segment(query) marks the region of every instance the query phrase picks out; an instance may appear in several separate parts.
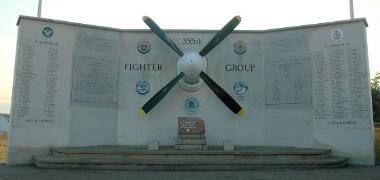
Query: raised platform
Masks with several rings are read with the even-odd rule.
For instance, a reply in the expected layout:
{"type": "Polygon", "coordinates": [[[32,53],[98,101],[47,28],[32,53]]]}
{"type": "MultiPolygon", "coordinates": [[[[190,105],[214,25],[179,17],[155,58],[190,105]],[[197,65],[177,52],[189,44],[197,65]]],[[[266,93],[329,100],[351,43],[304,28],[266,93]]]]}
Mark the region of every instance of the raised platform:
{"type": "Polygon", "coordinates": [[[348,158],[331,156],[331,151],[327,149],[295,148],[291,147],[237,147],[232,151],[225,151],[219,146],[209,146],[207,150],[174,150],[174,146],[160,146],[160,150],[148,150],[146,146],[95,146],[91,147],[81,147],[51,148],[51,154],[42,156],[33,156],[33,164],[41,168],[62,168],[107,169],[140,170],[245,170],[268,169],[304,169],[327,168],[334,168],[343,167],[347,164],[348,158]]]}

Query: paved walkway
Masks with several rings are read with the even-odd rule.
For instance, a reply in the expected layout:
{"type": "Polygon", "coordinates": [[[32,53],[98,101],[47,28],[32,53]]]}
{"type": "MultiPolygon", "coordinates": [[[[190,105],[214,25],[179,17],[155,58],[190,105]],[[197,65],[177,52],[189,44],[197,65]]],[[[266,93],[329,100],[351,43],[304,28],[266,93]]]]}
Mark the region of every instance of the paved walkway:
{"type": "Polygon", "coordinates": [[[129,179],[134,180],[203,180],[227,180],[231,179],[244,180],[254,180],[252,179],[267,180],[277,179],[286,180],[338,180],[380,180],[380,166],[371,167],[365,166],[349,166],[344,168],[338,169],[303,170],[275,170],[253,171],[200,171],[196,172],[192,171],[125,171],[103,170],[79,170],[57,169],[41,169],[30,166],[14,166],[0,165],[0,179],[5,180],[9,179],[22,180],[26,179],[31,180],[59,180],[64,179],[77,180],[104,180],[121,179],[125,180],[129,179]]]}

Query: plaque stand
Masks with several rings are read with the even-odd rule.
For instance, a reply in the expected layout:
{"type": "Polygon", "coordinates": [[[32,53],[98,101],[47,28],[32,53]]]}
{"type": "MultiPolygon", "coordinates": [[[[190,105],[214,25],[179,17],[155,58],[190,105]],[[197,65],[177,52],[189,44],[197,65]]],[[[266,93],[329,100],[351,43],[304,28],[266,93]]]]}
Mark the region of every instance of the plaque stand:
{"type": "Polygon", "coordinates": [[[202,119],[193,117],[178,117],[178,133],[175,148],[177,150],[206,150],[207,148],[207,143],[205,133],[205,129],[204,122],[202,119]]]}

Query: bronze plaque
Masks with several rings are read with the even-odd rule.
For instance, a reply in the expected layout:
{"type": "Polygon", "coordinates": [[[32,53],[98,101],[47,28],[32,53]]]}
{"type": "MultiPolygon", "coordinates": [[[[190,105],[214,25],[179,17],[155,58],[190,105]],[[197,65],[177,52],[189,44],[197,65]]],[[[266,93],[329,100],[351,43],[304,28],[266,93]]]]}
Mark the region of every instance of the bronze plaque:
{"type": "Polygon", "coordinates": [[[205,132],[205,127],[204,122],[202,119],[195,117],[178,117],[178,134],[204,134],[205,132]]]}

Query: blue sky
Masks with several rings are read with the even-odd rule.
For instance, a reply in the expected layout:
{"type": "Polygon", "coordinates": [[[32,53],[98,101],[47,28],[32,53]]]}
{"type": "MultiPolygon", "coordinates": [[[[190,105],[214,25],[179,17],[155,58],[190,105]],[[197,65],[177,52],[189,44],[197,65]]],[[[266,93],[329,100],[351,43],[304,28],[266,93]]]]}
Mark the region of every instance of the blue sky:
{"type": "MultiPolygon", "coordinates": [[[[242,21],[237,29],[245,29],[258,30],[317,23],[349,19],[349,0],[289,0],[285,1],[277,0],[240,0],[220,1],[194,0],[190,1],[170,0],[109,0],[105,1],[89,0],[43,0],[42,7],[42,17],[67,21],[126,29],[147,29],[142,20],[142,16],[147,15],[154,19],[163,29],[219,29],[235,15],[241,15],[242,21]]],[[[17,28],[16,23],[19,15],[37,16],[38,0],[0,0],[0,27],[1,31],[0,56],[0,113],[9,113],[12,87],[17,35],[17,28]]],[[[369,58],[371,75],[380,70],[380,52],[377,45],[380,40],[380,0],[354,0],[355,17],[366,17],[369,25],[367,30],[369,53],[369,58]]]]}

